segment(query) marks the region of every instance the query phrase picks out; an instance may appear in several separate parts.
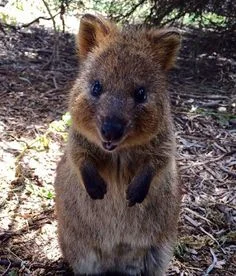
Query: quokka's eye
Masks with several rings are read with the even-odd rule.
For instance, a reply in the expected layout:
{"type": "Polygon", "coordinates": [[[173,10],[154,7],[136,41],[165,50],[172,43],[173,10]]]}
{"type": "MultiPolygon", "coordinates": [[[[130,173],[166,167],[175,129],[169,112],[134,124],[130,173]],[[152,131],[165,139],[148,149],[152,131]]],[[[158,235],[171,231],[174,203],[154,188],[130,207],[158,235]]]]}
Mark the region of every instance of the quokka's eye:
{"type": "Polygon", "coordinates": [[[146,101],[147,97],[147,95],[144,87],[139,87],[139,88],[135,90],[134,94],[134,98],[137,103],[144,103],[146,101]]]}
{"type": "Polygon", "coordinates": [[[101,95],[102,91],[102,86],[98,80],[94,81],[93,85],[92,83],[91,92],[92,96],[97,97],[99,97],[101,95]]]}

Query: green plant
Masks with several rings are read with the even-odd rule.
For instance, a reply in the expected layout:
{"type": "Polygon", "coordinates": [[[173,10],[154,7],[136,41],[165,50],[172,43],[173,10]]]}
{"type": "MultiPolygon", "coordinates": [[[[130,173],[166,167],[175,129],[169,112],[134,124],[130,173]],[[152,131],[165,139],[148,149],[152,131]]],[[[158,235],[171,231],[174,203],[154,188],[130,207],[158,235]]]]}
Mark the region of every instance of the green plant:
{"type": "Polygon", "coordinates": [[[185,243],[179,241],[175,247],[174,250],[174,256],[178,259],[182,259],[186,251],[186,244],[183,244],[185,243]]]}
{"type": "Polygon", "coordinates": [[[210,116],[216,120],[221,126],[229,126],[230,119],[231,120],[236,119],[236,115],[225,111],[226,112],[221,112],[213,111],[208,109],[200,108],[196,108],[195,106],[195,110],[194,110],[196,114],[201,114],[205,116],[210,116]]]}

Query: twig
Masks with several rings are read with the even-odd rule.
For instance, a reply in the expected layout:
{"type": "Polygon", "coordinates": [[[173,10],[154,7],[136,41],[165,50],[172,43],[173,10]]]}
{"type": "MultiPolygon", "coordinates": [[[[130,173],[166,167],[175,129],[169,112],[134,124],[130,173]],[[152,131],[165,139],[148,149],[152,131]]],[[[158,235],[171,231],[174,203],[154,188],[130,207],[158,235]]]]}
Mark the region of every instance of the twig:
{"type": "Polygon", "coordinates": [[[217,244],[224,254],[226,254],[224,249],[220,246],[219,242],[214,238],[214,236],[207,232],[204,228],[200,226],[199,229],[204,233],[207,235],[217,244]]]}
{"type": "Polygon", "coordinates": [[[196,212],[187,207],[186,207],[183,209],[191,213],[197,217],[198,217],[204,220],[210,224],[215,224],[206,218],[202,216],[196,212]]]}
{"type": "Polygon", "coordinates": [[[52,18],[54,18],[61,13],[59,12],[57,13],[51,17],[52,16],[48,17],[40,16],[37,18],[28,23],[21,25],[20,28],[26,28],[30,26],[35,23],[39,23],[39,20],[52,20],[52,18]]]}
{"type": "Polygon", "coordinates": [[[64,1],[62,1],[61,4],[60,9],[60,13],[59,11],[60,15],[60,18],[62,22],[62,30],[64,34],[65,30],[65,21],[64,16],[66,8],[64,1]]]}
{"type": "MultiPolygon", "coordinates": [[[[195,270],[201,272],[202,272],[202,269],[197,267],[189,266],[188,266],[185,264],[177,260],[175,260],[176,263],[181,267],[182,267],[186,270],[195,270]]],[[[183,275],[182,273],[181,275],[183,275]]]]}
{"type": "Polygon", "coordinates": [[[228,153],[224,153],[226,154],[223,154],[220,156],[216,158],[208,160],[201,162],[195,163],[188,166],[182,167],[181,166],[180,171],[188,169],[194,167],[198,166],[205,165],[212,162],[213,163],[220,160],[226,156],[227,154],[228,156],[228,153]]]}
{"type": "Polygon", "coordinates": [[[56,77],[53,77],[53,81],[55,89],[58,89],[58,85],[56,79],[56,77]]]}
{"type": "Polygon", "coordinates": [[[220,165],[220,169],[226,173],[234,178],[236,178],[236,173],[232,172],[224,167],[220,165]]]}
{"type": "MultiPolygon", "coordinates": [[[[55,32],[57,31],[56,28],[56,23],[54,18],[51,12],[47,2],[44,0],[42,0],[46,8],[49,15],[50,15],[50,19],[51,19],[53,23],[53,27],[55,32]]],[[[58,15],[60,13],[59,11],[58,15]]]]}
{"type": "Polygon", "coordinates": [[[200,224],[201,223],[197,222],[187,215],[184,215],[184,218],[189,222],[195,227],[198,228],[200,224]]]}
{"type": "Polygon", "coordinates": [[[0,259],[0,265],[5,266],[7,266],[9,263],[10,261],[11,265],[12,266],[20,266],[21,262],[17,261],[12,261],[8,258],[6,259],[0,259]]]}
{"type": "MultiPolygon", "coordinates": [[[[0,259],[0,265],[3,266],[8,266],[7,270],[2,274],[1,275],[1,276],[5,275],[9,275],[5,273],[8,272],[11,267],[15,267],[20,268],[22,265],[22,261],[15,261],[11,260],[8,258],[6,259],[0,259]]],[[[43,263],[39,263],[33,262],[35,263],[30,263],[29,266],[29,270],[32,269],[39,268],[43,268],[47,267],[47,265],[43,263]]]]}
{"type": "Polygon", "coordinates": [[[27,225],[22,227],[21,229],[14,231],[5,231],[1,233],[0,234],[0,240],[5,241],[9,239],[14,236],[18,236],[28,232],[28,231],[32,231],[30,230],[34,229],[36,230],[44,224],[49,222],[50,221],[49,216],[51,218],[54,211],[51,209],[47,209],[38,216],[34,217],[29,221],[28,221],[27,225]],[[41,214],[45,215],[42,217],[40,217],[41,214]]]}
{"type": "Polygon", "coordinates": [[[220,182],[225,182],[225,179],[221,179],[223,178],[220,176],[213,170],[209,167],[204,164],[203,167],[204,169],[216,179],[220,182]]]}
{"type": "Polygon", "coordinates": [[[144,4],[145,0],[142,0],[135,5],[125,14],[120,16],[120,18],[119,17],[119,16],[115,18],[117,20],[123,18],[121,19],[123,19],[127,18],[133,14],[137,9],[137,8],[143,4],[144,4]]]}
{"type": "Polygon", "coordinates": [[[208,236],[217,244],[224,254],[225,254],[225,253],[224,249],[220,246],[219,242],[215,239],[213,235],[209,233],[201,226],[200,227],[200,223],[195,222],[194,220],[189,217],[190,216],[185,215],[185,217],[193,226],[197,228],[201,231],[208,236]]]}
{"type": "Polygon", "coordinates": [[[180,97],[187,98],[189,99],[190,98],[202,100],[204,99],[213,100],[229,100],[229,97],[228,96],[218,95],[214,95],[216,94],[210,95],[211,94],[207,95],[208,94],[202,95],[190,94],[182,93],[178,91],[179,92],[172,91],[172,94],[176,94],[180,97]]]}
{"type": "Polygon", "coordinates": [[[6,94],[10,93],[7,91],[3,91],[5,92],[1,92],[0,97],[0,99],[4,98],[6,94]]]}
{"type": "Polygon", "coordinates": [[[18,259],[20,262],[20,267],[25,270],[26,270],[26,272],[30,274],[30,270],[26,268],[26,262],[24,261],[17,255],[8,248],[8,250],[7,248],[8,252],[18,259]]]}
{"type": "Polygon", "coordinates": [[[212,248],[210,248],[210,252],[213,258],[212,264],[209,266],[207,270],[204,274],[204,276],[208,276],[209,274],[214,268],[217,263],[217,258],[212,248]]]}
{"type": "Polygon", "coordinates": [[[12,264],[10,260],[8,259],[7,258],[8,263],[8,267],[7,268],[1,275],[3,276],[7,275],[8,272],[12,264]]]}
{"type": "Polygon", "coordinates": [[[30,145],[25,141],[17,138],[13,135],[9,134],[5,135],[14,139],[14,141],[15,141],[19,143],[24,143],[26,147],[30,147],[30,145]]]}
{"type": "Polygon", "coordinates": [[[221,101],[219,100],[214,100],[209,102],[203,103],[201,103],[201,107],[218,107],[221,101]]]}
{"type": "Polygon", "coordinates": [[[222,147],[215,142],[214,141],[213,146],[215,146],[216,147],[225,153],[227,153],[227,150],[222,147]]]}
{"type": "Polygon", "coordinates": [[[44,0],[41,1],[44,3],[44,4],[47,10],[48,14],[49,14],[53,24],[54,34],[54,41],[53,52],[51,58],[43,67],[43,69],[46,69],[53,61],[54,60],[58,61],[59,58],[58,53],[58,32],[56,27],[56,23],[54,18],[51,12],[47,2],[44,0]]]}

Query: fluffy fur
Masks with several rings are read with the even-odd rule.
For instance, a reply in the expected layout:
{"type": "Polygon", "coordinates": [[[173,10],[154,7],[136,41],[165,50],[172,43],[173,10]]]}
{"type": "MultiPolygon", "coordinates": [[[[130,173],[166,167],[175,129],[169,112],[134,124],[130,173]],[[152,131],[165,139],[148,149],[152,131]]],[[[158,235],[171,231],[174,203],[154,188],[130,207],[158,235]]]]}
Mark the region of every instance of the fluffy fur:
{"type": "Polygon", "coordinates": [[[71,92],[69,106],[72,118],[68,145],[64,155],[58,165],[55,183],[59,239],[63,255],[72,267],[76,275],[106,274],[115,275],[157,275],[164,275],[172,254],[172,250],[176,237],[176,231],[181,195],[178,181],[175,158],[175,142],[168,95],[166,89],[166,72],[173,66],[180,43],[180,36],[176,31],[139,28],[120,29],[110,21],[90,15],[85,15],[81,21],[77,41],[78,53],[81,63],[79,75],[71,92]],[[104,118],[114,116],[121,118],[125,123],[125,132],[113,151],[107,151],[103,146],[100,128],[104,118]],[[133,93],[137,87],[145,87],[147,94],[147,100],[140,104],[135,103],[133,93]],[[92,82],[99,79],[103,90],[99,98],[91,96],[92,82]]]}

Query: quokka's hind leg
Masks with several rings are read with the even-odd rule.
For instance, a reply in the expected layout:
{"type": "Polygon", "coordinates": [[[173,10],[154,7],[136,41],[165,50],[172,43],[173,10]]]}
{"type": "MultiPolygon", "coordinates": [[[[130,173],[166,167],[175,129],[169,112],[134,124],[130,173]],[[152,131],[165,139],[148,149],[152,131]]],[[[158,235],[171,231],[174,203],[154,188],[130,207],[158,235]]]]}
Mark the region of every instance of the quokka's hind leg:
{"type": "Polygon", "coordinates": [[[144,268],[144,264],[143,261],[144,257],[147,253],[148,248],[144,247],[133,247],[132,245],[125,243],[120,243],[114,248],[113,249],[111,255],[113,256],[114,260],[114,266],[107,270],[109,271],[107,275],[110,276],[114,275],[121,276],[141,276],[141,272],[142,272],[144,268]],[[118,273],[116,274],[113,273],[118,273]]]}
{"type": "Polygon", "coordinates": [[[147,254],[144,259],[144,272],[141,274],[144,276],[164,276],[167,270],[170,261],[172,256],[173,248],[173,243],[169,242],[165,243],[160,246],[156,247],[154,246],[150,248],[147,254]]]}
{"type": "Polygon", "coordinates": [[[87,250],[86,254],[79,256],[77,256],[76,260],[71,262],[71,265],[73,269],[75,275],[86,275],[84,276],[91,275],[102,275],[104,270],[103,269],[101,265],[99,256],[92,250],[87,249],[87,250]]]}

